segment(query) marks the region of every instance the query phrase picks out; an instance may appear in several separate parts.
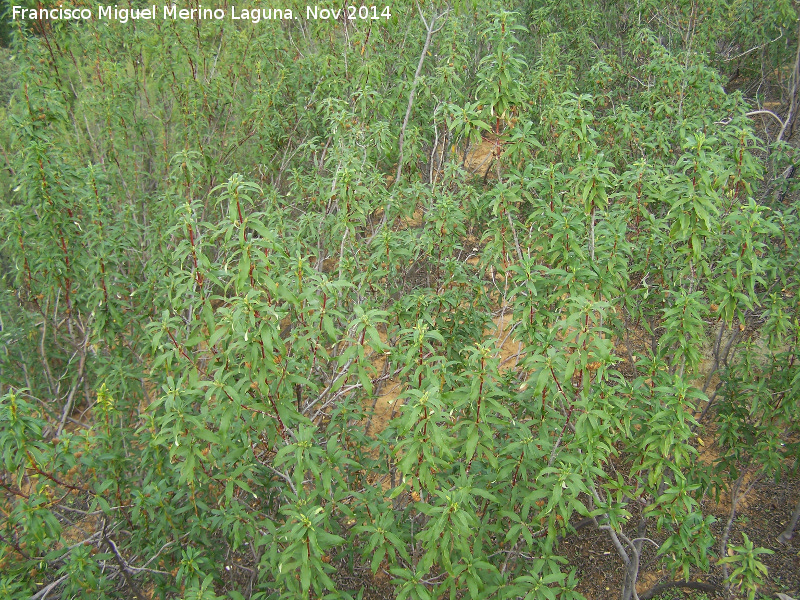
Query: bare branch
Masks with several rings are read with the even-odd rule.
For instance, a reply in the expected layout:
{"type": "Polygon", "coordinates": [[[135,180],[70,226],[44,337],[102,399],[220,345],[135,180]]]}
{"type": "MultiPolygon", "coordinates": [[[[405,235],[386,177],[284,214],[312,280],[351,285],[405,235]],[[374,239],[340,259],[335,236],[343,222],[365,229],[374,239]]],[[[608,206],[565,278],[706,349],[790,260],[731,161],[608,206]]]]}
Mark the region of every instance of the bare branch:
{"type": "Polygon", "coordinates": [[[112,552],[125,582],[129,590],[136,600],[145,600],[145,597],[131,577],[130,568],[127,563],[121,555],[115,543],[108,536],[106,532],[106,524],[104,521],[102,532],[103,541],[112,552]]]}
{"type": "Polygon", "coordinates": [[[754,47],[735,56],[730,58],[724,59],[724,62],[730,62],[753,52],[761,49],[779,40],[783,37],[784,33],[782,31],[778,37],[770,41],[760,45],[754,47]]]}
{"type": "MultiPolygon", "coordinates": [[[[401,174],[403,162],[403,152],[405,135],[413,105],[423,66],[425,57],[427,55],[431,40],[433,35],[442,29],[444,24],[435,29],[435,23],[449,13],[449,9],[443,12],[432,16],[430,23],[425,19],[419,4],[416,5],[423,23],[426,29],[426,37],[412,84],[410,92],[406,111],[400,133],[398,145],[399,150],[398,163],[395,179],[393,186],[397,186],[401,174]]],[[[386,223],[391,206],[391,199],[385,208],[383,217],[380,223],[368,241],[369,244],[378,234],[386,223]]]]}
{"type": "Polygon", "coordinates": [[[68,578],[68,575],[63,575],[63,576],[44,587],[44,588],[31,597],[31,600],[44,600],[49,594],[53,590],[68,578]]]}
{"type": "Polygon", "coordinates": [[[776,119],[782,128],[784,125],[783,121],[772,111],[764,109],[757,110],[748,112],[745,116],[751,117],[756,115],[763,114],[769,115],[776,119]]]}
{"type": "Polygon", "coordinates": [[[798,25],[798,42],[792,74],[792,88],[790,96],[790,107],[779,134],[776,141],[781,141],[788,127],[794,121],[797,100],[798,84],[800,84],[800,22],[798,25]]]}

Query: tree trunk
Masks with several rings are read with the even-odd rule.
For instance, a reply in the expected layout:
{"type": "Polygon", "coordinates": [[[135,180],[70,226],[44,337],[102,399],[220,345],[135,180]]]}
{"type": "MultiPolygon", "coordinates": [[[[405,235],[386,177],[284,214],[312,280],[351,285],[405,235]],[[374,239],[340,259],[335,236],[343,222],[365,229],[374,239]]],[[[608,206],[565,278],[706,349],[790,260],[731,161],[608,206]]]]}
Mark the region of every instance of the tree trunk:
{"type": "Polygon", "coordinates": [[[784,531],[780,535],[778,538],[778,541],[783,544],[787,544],[792,538],[794,530],[800,517],[800,500],[798,500],[791,518],[789,523],[784,531]]]}

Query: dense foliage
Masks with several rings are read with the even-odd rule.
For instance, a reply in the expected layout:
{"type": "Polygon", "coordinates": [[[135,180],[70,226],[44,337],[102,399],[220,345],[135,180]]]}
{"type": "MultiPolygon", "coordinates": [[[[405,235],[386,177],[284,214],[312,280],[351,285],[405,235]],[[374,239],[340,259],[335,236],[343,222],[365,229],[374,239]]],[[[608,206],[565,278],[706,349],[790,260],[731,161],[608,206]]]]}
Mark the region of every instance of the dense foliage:
{"type": "Polygon", "coordinates": [[[379,20],[81,22],[13,22],[0,64],[3,161],[0,233],[0,444],[3,453],[0,591],[6,597],[358,598],[367,572],[388,577],[398,598],[577,598],[575,569],[560,554],[560,540],[584,517],[608,533],[625,568],[622,600],[633,598],[641,557],[657,555],[676,580],[689,579],[723,562],[728,592],[753,597],[764,575],[761,551],[746,539],[714,538],[700,500],[796,469],[800,391],[800,245],[792,134],[797,86],[797,18],[790,2],[560,2],[462,2],[446,5],[400,3],[379,20]],[[698,461],[698,437],[714,434],[723,450],[716,462],[698,461]],[[512,343],[519,353],[501,364],[501,345],[512,343]],[[784,102],[769,115],[761,103],[784,102]],[[386,404],[387,387],[401,391],[386,404]]]}

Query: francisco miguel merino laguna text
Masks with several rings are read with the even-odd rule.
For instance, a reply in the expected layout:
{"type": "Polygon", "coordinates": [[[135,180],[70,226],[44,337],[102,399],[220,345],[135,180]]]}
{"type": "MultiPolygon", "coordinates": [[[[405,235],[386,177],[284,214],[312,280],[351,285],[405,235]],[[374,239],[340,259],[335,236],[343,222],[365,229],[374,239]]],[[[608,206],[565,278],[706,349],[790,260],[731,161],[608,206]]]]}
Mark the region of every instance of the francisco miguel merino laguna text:
{"type": "MultiPolygon", "coordinates": [[[[124,24],[131,20],[155,20],[159,12],[154,4],[146,8],[121,8],[116,5],[99,5],[95,16],[90,8],[39,8],[33,9],[14,5],[12,9],[12,20],[37,20],[41,19],[58,20],[113,20],[124,24]]],[[[174,4],[162,6],[162,19],[203,20],[221,20],[227,18],[234,20],[247,20],[255,24],[263,20],[288,20],[301,18],[299,13],[294,13],[291,9],[238,8],[231,6],[228,12],[221,8],[203,8],[201,4],[196,8],[179,8],[174,4]]],[[[323,20],[344,18],[350,20],[369,20],[388,19],[392,16],[389,7],[365,6],[356,7],[348,6],[338,9],[321,8],[317,6],[306,6],[306,19],[315,20],[323,20]]]]}

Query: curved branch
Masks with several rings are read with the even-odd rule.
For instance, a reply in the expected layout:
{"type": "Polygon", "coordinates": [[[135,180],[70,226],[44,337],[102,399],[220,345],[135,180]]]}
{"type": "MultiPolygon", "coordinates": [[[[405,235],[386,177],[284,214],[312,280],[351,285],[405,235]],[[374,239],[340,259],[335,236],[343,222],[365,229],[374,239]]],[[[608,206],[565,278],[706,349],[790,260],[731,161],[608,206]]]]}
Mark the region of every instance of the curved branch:
{"type": "Polygon", "coordinates": [[[769,115],[776,119],[783,129],[784,123],[777,114],[772,111],[764,109],[757,110],[751,111],[745,114],[745,116],[749,117],[761,114],[769,115]]]}

